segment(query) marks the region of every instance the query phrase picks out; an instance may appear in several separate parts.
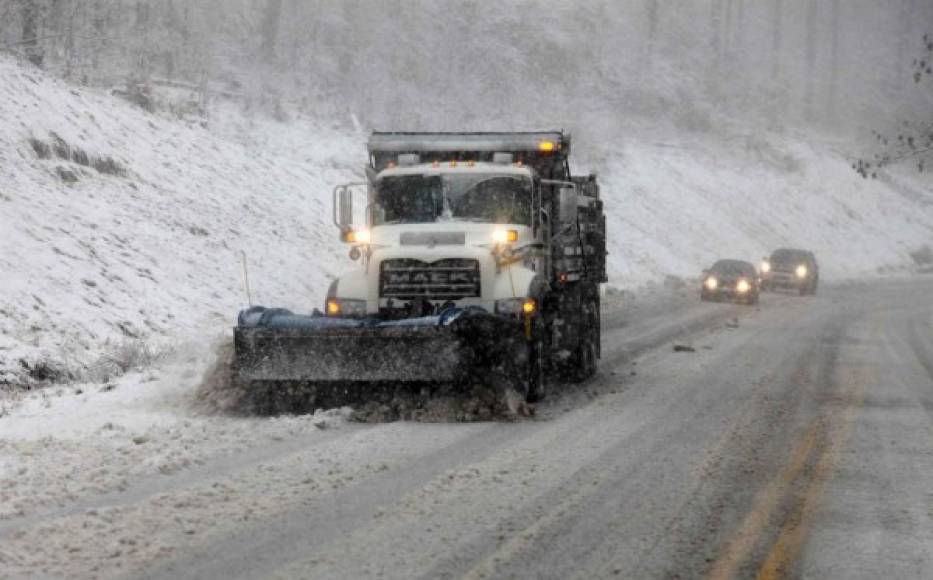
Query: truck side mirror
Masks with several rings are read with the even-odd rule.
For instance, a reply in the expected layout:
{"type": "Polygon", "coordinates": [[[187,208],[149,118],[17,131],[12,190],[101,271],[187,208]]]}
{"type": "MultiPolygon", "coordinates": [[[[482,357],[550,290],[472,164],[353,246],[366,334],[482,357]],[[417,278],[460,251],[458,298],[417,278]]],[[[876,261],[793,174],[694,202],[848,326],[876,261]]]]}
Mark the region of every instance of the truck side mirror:
{"type": "Polygon", "coordinates": [[[577,223],[577,212],[578,208],[577,201],[577,187],[569,186],[559,188],[559,221],[562,223],[577,223]]]}
{"type": "Polygon", "coordinates": [[[339,186],[335,191],[335,224],[342,230],[349,229],[353,222],[353,203],[351,191],[347,186],[339,186]]]}

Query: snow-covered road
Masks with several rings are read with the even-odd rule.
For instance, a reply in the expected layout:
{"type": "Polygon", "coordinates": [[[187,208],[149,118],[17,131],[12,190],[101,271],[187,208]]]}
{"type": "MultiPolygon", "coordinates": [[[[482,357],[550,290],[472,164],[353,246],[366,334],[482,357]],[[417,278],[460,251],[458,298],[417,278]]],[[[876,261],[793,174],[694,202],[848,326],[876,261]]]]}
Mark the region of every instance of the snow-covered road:
{"type": "Polygon", "coordinates": [[[928,483],[933,473],[933,280],[830,286],[814,298],[767,294],[759,308],[700,303],[691,296],[608,313],[600,375],[582,387],[561,386],[532,419],[513,422],[359,424],[346,421],[344,411],[271,419],[242,419],[203,415],[192,409],[191,370],[139,378],[131,396],[123,383],[112,391],[40,397],[19,403],[0,424],[0,577],[304,578],[747,577],[809,576],[822,578],[933,577],[933,511],[928,483]],[[674,342],[695,347],[695,352],[672,352],[674,342]]]}

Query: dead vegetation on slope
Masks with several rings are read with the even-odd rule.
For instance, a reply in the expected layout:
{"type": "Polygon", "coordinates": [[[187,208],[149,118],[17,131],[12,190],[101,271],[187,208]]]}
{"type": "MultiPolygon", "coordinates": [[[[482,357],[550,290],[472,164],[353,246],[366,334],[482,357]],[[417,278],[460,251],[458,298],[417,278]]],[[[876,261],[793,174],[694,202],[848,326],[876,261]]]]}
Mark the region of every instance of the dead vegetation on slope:
{"type": "Polygon", "coordinates": [[[53,132],[49,134],[48,140],[43,140],[34,136],[29,138],[29,144],[38,159],[47,161],[56,160],[64,162],[68,165],[58,165],[55,170],[59,178],[66,183],[73,183],[79,181],[79,174],[89,175],[88,170],[93,169],[99,174],[120,177],[127,177],[127,170],[123,165],[111,156],[105,155],[94,155],[87,153],[84,149],[68,143],[60,136],[53,132]]]}

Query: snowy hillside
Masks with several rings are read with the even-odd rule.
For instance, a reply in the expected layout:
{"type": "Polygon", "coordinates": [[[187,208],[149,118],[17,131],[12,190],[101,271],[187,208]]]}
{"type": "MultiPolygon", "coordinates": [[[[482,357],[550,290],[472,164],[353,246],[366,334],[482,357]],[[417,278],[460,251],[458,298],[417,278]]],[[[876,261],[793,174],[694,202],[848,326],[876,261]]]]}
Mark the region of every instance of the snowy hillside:
{"type": "Polygon", "coordinates": [[[79,90],[4,57],[0,62],[0,282],[0,382],[24,371],[21,361],[48,360],[74,371],[138,339],[172,341],[180,334],[212,334],[229,327],[233,316],[246,301],[242,279],[241,250],[248,256],[254,300],[305,309],[318,305],[329,276],[344,253],[328,221],[331,184],[351,176],[339,160],[363,157],[358,141],[320,131],[306,139],[307,148],[298,155],[283,157],[214,137],[206,129],[148,114],[121,100],[93,91],[79,90]]]}
{"type": "Polygon", "coordinates": [[[908,253],[933,242],[933,180],[906,168],[878,180],[864,180],[853,171],[838,144],[803,135],[777,137],[738,133],[726,139],[700,138],[688,134],[663,140],[628,141],[619,158],[606,158],[601,171],[609,204],[617,210],[611,213],[613,268],[614,280],[648,280],[667,275],[696,276],[700,268],[723,256],[756,262],[779,246],[811,248],[818,256],[824,280],[910,272],[914,264],[908,253]]]}
{"type": "MultiPolygon", "coordinates": [[[[18,381],[30,371],[38,379],[50,372],[115,371],[113,352],[200,338],[208,341],[231,326],[244,298],[240,251],[247,253],[254,302],[306,310],[319,306],[330,278],[349,264],[330,221],[330,191],[335,183],[353,178],[364,161],[363,134],[342,134],[325,124],[299,118],[287,123],[246,117],[234,107],[219,107],[208,128],[147,113],[101,92],[76,88],[0,57],[0,303],[0,383],[18,381]]],[[[799,135],[791,137],[673,133],[662,139],[656,132],[632,133],[613,145],[596,142],[597,133],[580,126],[577,164],[601,174],[611,222],[611,275],[614,286],[634,287],[668,275],[695,276],[704,265],[721,255],[756,260],[776,245],[811,247],[822,260],[827,278],[901,271],[910,266],[908,252],[933,241],[933,185],[908,172],[893,181],[862,181],[832,144],[799,135]]]]}

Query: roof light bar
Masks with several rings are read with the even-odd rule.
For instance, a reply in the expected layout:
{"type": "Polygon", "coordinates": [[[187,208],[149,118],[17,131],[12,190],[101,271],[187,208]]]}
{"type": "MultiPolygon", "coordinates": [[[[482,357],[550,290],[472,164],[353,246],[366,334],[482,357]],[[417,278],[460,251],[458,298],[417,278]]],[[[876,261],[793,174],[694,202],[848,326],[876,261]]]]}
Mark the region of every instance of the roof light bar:
{"type": "Polygon", "coordinates": [[[372,134],[368,146],[370,153],[455,152],[475,151],[490,152],[566,152],[570,145],[570,135],[561,131],[544,131],[540,132],[470,133],[414,133],[396,132],[390,133],[376,132],[372,134]],[[543,143],[550,143],[549,149],[541,149],[543,143]]]}

